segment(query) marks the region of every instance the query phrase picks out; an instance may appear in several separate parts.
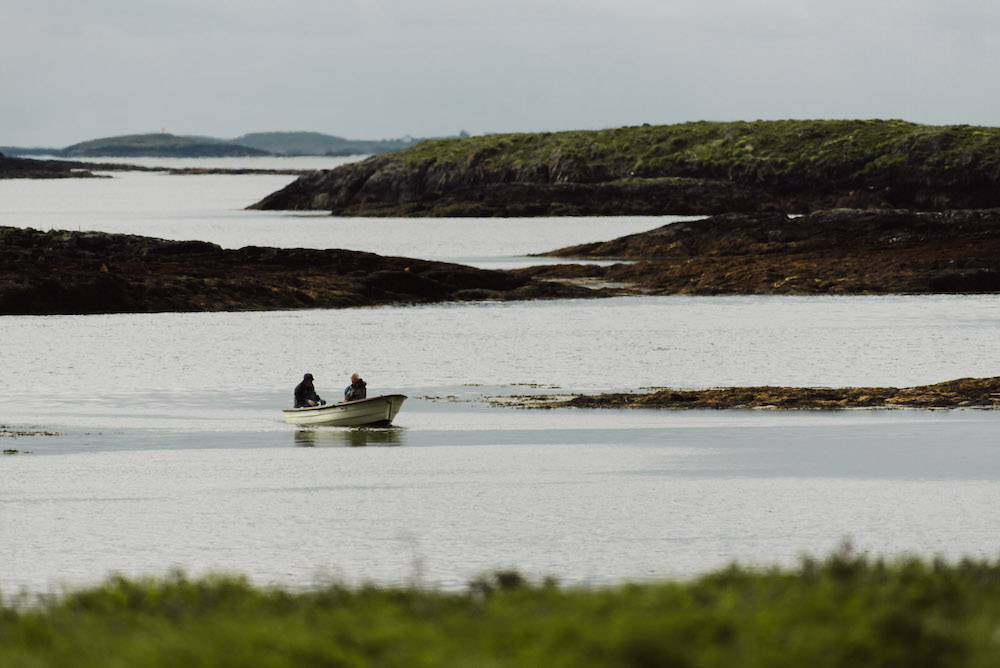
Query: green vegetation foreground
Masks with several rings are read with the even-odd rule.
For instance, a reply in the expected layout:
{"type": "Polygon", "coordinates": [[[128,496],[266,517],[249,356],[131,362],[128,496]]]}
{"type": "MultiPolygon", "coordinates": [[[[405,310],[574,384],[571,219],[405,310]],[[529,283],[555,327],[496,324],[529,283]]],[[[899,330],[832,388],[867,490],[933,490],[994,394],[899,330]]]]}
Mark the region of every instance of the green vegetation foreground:
{"type": "Polygon", "coordinates": [[[355,589],[334,585],[303,593],[254,588],[238,577],[218,577],[190,580],[179,574],[160,580],[111,579],[102,586],[29,607],[0,607],[0,664],[6,668],[53,666],[276,666],[812,666],[994,666],[1000,643],[1000,563],[965,560],[956,564],[910,558],[887,564],[842,550],[821,563],[807,559],[795,570],[752,571],[734,566],[691,581],[581,590],[529,584],[515,573],[500,573],[474,581],[465,593],[367,587],[355,589]]]}

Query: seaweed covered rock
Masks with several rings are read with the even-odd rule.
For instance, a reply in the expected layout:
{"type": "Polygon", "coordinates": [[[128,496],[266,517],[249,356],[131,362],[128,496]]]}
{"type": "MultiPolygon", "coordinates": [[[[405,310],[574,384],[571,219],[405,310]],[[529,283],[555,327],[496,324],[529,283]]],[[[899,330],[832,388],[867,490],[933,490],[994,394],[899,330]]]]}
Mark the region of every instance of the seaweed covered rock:
{"type": "Polygon", "coordinates": [[[340,307],[479,299],[501,300],[597,296],[595,292],[580,287],[544,282],[532,278],[453,264],[343,250],[284,249],[249,247],[229,251],[209,242],[168,240],[103,232],[40,231],[0,226],[0,314],[66,314],[124,312],[251,310],[340,307]]]}
{"type": "Polygon", "coordinates": [[[630,261],[603,268],[581,265],[521,270],[523,276],[581,276],[628,283],[649,294],[851,294],[1000,292],[1000,209],[954,210],[935,212],[837,209],[793,217],[781,213],[725,214],[698,220],[675,222],[649,231],[604,242],[583,244],[553,251],[546,255],[587,259],[620,259],[630,261]]]}
{"type": "Polygon", "coordinates": [[[581,395],[549,402],[527,404],[536,407],[564,406],[582,408],[738,409],[821,409],[825,410],[855,408],[977,408],[1000,409],[1000,377],[985,378],[965,378],[929,385],[904,388],[878,387],[819,388],[813,387],[733,387],[696,390],[662,389],[643,394],[621,394],[581,395]]]}

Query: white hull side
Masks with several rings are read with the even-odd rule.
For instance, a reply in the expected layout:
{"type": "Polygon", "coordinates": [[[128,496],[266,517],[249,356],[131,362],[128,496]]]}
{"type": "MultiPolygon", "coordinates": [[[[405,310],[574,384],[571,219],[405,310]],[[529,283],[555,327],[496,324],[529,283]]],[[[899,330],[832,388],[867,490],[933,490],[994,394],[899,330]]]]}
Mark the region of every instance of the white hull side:
{"type": "Polygon", "coordinates": [[[391,422],[398,412],[406,396],[397,394],[393,395],[382,395],[355,401],[323,406],[297,409],[287,409],[283,411],[286,422],[298,425],[328,425],[349,427],[391,422]]]}

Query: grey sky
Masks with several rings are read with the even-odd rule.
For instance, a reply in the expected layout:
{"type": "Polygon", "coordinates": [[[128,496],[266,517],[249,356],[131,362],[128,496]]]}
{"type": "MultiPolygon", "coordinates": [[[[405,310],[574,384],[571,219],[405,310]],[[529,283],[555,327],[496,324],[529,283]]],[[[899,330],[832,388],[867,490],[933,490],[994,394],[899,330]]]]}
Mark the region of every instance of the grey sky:
{"type": "Polygon", "coordinates": [[[2,0],[0,14],[0,145],[61,146],[102,136],[160,131],[230,137],[253,131],[308,130],[363,139],[493,132],[583,129],[702,120],[801,118],[896,118],[935,124],[1000,125],[1000,2],[974,0],[425,0],[2,0]]]}

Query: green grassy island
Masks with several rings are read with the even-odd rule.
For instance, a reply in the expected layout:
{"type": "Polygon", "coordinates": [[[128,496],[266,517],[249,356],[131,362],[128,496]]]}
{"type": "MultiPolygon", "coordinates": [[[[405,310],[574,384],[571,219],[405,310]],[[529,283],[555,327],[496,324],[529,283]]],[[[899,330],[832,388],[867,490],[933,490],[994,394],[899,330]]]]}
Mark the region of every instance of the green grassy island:
{"type": "Polygon", "coordinates": [[[242,578],[221,576],[190,579],[178,573],[162,579],[111,578],[100,586],[34,602],[9,602],[0,607],[0,664],[7,668],[138,666],[155,667],[448,666],[638,666],[742,667],[983,666],[996,664],[1000,615],[1000,563],[968,560],[953,563],[906,558],[890,562],[858,555],[845,548],[823,561],[804,559],[797,568],[756,570],[732,566],[691,580],[571,590],[550,582],[532,584],[515,572],[501,572],[475,579],[464,592],[449,593],[421,588],[348,587],[334,584],[301,593],[252,586],[242,578]]]}
{"type": "Polygon", "coordinates": [[[130,135],[101,138],[78,143],[60,150],[58,154],[65,157],[95,157],[99,156],[120,157],[150,156],[159,157],[241,157],[269,155],[267,151],[205,137],[178,136],[165,133],[151,133],[140,135],[130,135]]]}
{"type": "Polygon", "coordinates": [[[517,216],[707,214],[772,210],[800,213],[835,207],[935,210],[1000,206],[1000,128],[964,126],[927,126],[896,120],[790,120],[745,122],[704,122],[585,131],[504,134],[424,141],[410,148],[304,178],[254,205],[261,209],[331,209],[335,215],[420,216],[517,216]]]}

